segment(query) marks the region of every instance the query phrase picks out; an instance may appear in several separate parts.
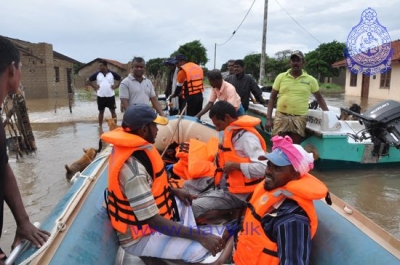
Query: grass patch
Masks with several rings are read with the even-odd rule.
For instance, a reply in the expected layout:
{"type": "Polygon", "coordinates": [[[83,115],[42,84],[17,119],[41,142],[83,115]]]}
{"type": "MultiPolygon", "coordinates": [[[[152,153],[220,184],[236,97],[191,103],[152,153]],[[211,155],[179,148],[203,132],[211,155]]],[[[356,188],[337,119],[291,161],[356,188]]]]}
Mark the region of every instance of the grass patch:
{"type": "Polygon", "coordinates": [[[326,92],[343,92],[346,90],[341,86],[336,84],[330,83],[321,83],[320,85],[319,83],[320,89],[321,91],[326,92]]]}

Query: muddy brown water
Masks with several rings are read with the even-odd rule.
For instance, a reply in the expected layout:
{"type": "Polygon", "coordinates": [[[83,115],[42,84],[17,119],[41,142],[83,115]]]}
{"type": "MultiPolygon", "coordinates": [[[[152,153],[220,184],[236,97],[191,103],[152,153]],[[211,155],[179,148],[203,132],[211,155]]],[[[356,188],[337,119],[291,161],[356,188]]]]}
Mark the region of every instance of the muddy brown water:
{"type": "MultiPolygon", "coordinates": [[[[26,209],[32,222],[40,222],[45,218],[71,185],[65,178],[65,172],[64,165],[72,162],[81,157],[83,153],[82,148],[88,148],[93,147],[97,149],[100,131],[97,124],[97,106],[94,99],[85,100],[75,97],[71,114],[66,99],[26,100],[29,114],[38,150],[17,160],[14,153],[9,153],[10,162],[17,179],[26,209]]],[[[325,182],[332,192],[364,214],[393,235],[400,239],[400,179],[400,169],[388,169],[352,170],[345,170],[321,172],[316,171],[312,173],[325,182]]],[[[324,94],[328,105],[339,106],[349,106],[353,103],[360,104],[365,109],[381,101],[374,99],[361,102],[359,98],[333,94],[324,94]]],[[[5,211],[5,219],[1,241],[1,245],[8,254],[15,232],[15,223],[10,210],[6,206],[5,211]]],[[[119,110],[119,100],[117,100],[117,113],[119,125],[123,115],[119,110]]],[[[104,132],[108,130],[106,122],[103,126],[104,132]]],[[[107,109],[104,117],[111,117],[107,109]]],[[[205,104],[209,96],[205,95],[205,104]]],[[[207,119],[207,115],[203,115],[203,119],[207,119]]]]}

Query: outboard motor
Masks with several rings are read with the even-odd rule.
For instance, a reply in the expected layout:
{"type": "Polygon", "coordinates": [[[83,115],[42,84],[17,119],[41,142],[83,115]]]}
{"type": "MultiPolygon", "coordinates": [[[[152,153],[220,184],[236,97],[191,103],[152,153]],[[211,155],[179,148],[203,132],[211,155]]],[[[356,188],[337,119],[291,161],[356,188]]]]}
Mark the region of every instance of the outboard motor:
{"type": "Polygon", "coordinates": [[[364,119],[364,123],[366,128],[372,136],[374,136],[383,142],[395,147],[399,149],[400,147],[400,103],[393,100],[387,100],[383,102],[374,106],[368,110],[363,114],[364,117],[370,119],[364,119]]]}
{"type": "Polygon", "coordinates": [[[368,132],[372,141],[375,145],[374,151],[375,155],[379,155],[380,145],[383,144],[386,146],[380,155],[384,155],[387,154],[388,148],[389,146],[393,146],[399,149],[400,147],[400,103],[396,101],[392,100],[386,100],[370,108],[363,114],[359,114],[347,109],[342,108],[340,109],[359,118],[360,122],[364,123],[366,131],[368,132]]]}

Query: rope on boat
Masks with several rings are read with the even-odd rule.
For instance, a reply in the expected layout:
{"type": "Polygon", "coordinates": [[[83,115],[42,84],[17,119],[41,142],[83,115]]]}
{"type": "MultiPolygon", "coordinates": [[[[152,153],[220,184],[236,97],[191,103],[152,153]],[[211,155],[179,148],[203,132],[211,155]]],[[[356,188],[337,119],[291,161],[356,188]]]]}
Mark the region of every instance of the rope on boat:
{"type": "MultiPolygon", "coordinates": [[[[65,218],[66,219],[71,215],[71,211],[75,209],[76,205],[81,199],[88,187],[90,183],[94,180],[99,168],[104,164],[100,163],[97,168],[93,170],[89,176],[79,175],[85,179],[85,180],[66,206],[64,210],[55,221],[55,225],[51,231],[50,230],[51,235],[50,236],[44,245],[24,261],[19,264],[23,265],[28,264],[33,260],[43,253],[51,244],[55,239],[59,232],[63,232],[67,227],[65,218]]],[[[100,159],[104,157],[102,156],[97,158],[100,159]]]]}

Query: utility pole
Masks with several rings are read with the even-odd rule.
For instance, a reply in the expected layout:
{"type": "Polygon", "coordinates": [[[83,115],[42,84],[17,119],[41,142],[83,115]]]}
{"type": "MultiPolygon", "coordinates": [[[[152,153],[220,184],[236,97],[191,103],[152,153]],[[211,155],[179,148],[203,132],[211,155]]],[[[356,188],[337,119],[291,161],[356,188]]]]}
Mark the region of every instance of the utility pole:
{"type": "Polygon", "coordinates": [[[214,53],[214,69],[216,69],[216,49],[217,45],[215,42],[214,53]]]}
{"type": "Polygon", "coordinates": [[[260,72],[259,85],[263,85],[263,82],[265,77],[265,73],[266,45],[267,27],[268,7],[268,0],[265,0],[264,9],[263,31],[262,36],[262,44],[261,55],[260,68],[260,72]]]}

